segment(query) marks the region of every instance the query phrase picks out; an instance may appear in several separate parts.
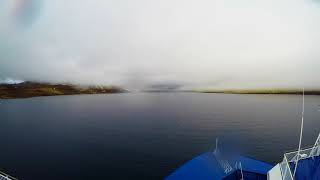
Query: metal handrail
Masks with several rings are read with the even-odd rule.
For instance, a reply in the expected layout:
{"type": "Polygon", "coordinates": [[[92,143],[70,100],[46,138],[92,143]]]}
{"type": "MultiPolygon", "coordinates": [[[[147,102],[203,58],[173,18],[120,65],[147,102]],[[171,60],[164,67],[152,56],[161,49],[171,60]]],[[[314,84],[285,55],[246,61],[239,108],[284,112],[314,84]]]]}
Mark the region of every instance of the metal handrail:
{"type": "Polygon", "coordinates": [[[299,160],[300,160],[300,156],[301,146],[303,134],[304,120],[304,108],[305,110],[304,106],[305,102],[304,93],[304,87],[303,90],[303,97],[302,95],[303,99],[302,105],[301,120],[301,126],[300,133],[299,144],[297,153],[295,161],[295,165],[296,163],[294,170],[293,177],[295,177],[296,172],[299,160]]]}
{"type": "Polygon", "coordinates": [[[11,176],[5,173],[0,171],[0,179],[3,178],[6,180],[18,180],[18,179],[11,176]]]}
{"type": "Polygon", "coordinates": [[[302,154],[306,154],[308,156],[302,157],[300,158],[303,159],[309,158],[315,156],[319,156],[320,154],[320,152],[314,151],[313,150],[320,148],[320,144],[318,145],[317,146],[304,149],[300,150],[299,154],[298,155],[298,151],[289,152],[284,154],[284,156],[286,156],[289,160],[290,158],[289,162],[293,162],[297,156],[302,154]],[[313,153],[316,152],[316,154],[313,153]]]}
{"type": "Polygon", "coordinates": [[[319,155],[320,151],[319,153],[320,149],[319,146],[320,148],[320,132],[315,143],[310,153],[310,156],[314,157],[314,152],[318,153],[319,155]]]}
{"type": "Polygon", "coordinates": [[[281,164],[285,165],[280,167],[282,168],[281,169],[283,180],[294,180],[291,168],[290,167],[290,163],[295,162],[297,158],[297,156],[300,156],[299,159],[301,160],[313,157],[314,156],[319,156],[320,154],[320,144],[317,145],[317,146],[304,149],[300,150],[299,152],[297,151],[289,152],[284,154],[284,158],[281,164]],[[301,156],[302,155],[306,154],[305,155],[307,156],[301,156]],[[288,174],[286,173],[289,173],[289,176],[287,176],[288,174]]]}
{"type": "MultiPolygon", "coordinates": [[[[293,176],[289,165],[288,160],[286,156],[284,157],[285,163],[286,164],[286,172],[287,170],[289,171],[289,175],[290,175],[291,180],[293,180],[293,176]]],[[[286,176],[283,176],[286,177],[286,176]]],[[[285,174],[285,175],[287,175],[285,174]]]]}
{"type": "Polygon", "coordinates": [[[239,162],[241,174],[241,180],[244,180],[244,174],[243,176],[242,166],[241,162],[239,162]]]}

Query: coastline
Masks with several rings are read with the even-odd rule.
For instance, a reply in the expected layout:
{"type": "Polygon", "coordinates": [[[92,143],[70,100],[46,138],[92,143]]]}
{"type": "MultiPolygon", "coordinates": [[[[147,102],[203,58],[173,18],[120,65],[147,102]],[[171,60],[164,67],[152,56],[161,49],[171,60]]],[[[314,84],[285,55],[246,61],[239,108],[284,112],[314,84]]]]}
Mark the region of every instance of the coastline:
{"type": "Polygon", "coordinates": [[[0,84],[0,99],[11,99],[26,98],[46,96],[72,95],[89,94],[104,94],[123,93],[128,91],[121,88],[113,86],[79,86],[68,84],[57,84],[43,83],[27,82],[16,84],[0,84]]]}
{"type": "MultiPolygon", "coordinates": [[[[0,84],[0,99],[15,99],[36,97],[47,96],[75,95],[88,94],[105,94],[124,93],[129,91],[122,88],[114,86],[83,86],[68,84],[53,84],[49,83],[27,82],[16,84],[0,84]]],[[[176,92],[182,92],[205,93],[228,94],[273,94],[294,95],[298,95],[302,94],[302,89],[199,89],[197,90],[177,90],[173,91],[169,90],[144,90],[140,92],[152,93],[156,93],[163,92],[167,93],[176,92]]],[[[304,93],[307,95],[320,95],[320,89],[306,89],[304,93]]]]}
{"type": "MultiPolygon", "coordinates": [[[[299,89],[239,89],[235,90],[229,89],[225,89],[227,90],[194,90],[191,92],[202,93],[213,93],[232,94],[279,94],[298,95],[303,93],[303,91],[299,89]]],[[[320,95],[320,90],[316,89],[306,89],[304,92],[305,95],[320,95]]]]}

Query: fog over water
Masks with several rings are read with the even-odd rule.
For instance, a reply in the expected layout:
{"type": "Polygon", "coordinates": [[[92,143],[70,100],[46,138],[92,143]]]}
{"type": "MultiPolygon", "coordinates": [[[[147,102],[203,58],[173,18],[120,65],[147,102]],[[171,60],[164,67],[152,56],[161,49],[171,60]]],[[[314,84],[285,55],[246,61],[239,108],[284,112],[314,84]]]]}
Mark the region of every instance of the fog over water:
{"type": "Polygon", "coordinates": [[[60,82],[68,82],[86,84],[110,84],[119,85],[131,88],[139,88],[154,84],[179,84],[186,88],[194,87],[231,88],[278,87],[320,87],[319,73],[320,57],[320,5],[318,1],[306,0],[263,0],[259,1],[247,0],[201,0],[197,1],[187,0],[164,0],[160,1],[140,0],[133,1],[127,0],[92,0],[88,1],[70,0],[1,0],[0,8],[0,79],[11,78],[15,79],[60,82]]]}

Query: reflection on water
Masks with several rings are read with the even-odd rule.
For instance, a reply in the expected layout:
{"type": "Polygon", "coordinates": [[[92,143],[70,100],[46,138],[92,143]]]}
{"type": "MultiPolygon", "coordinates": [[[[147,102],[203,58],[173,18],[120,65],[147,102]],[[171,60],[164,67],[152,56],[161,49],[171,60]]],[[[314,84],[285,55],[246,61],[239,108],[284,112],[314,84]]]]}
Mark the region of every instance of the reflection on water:
{"type": "MultiPolygon", "coordinates": [[[[226,139],[232,140],[242,147],[241,151],[246,155],[272,163],[281,161],[282,155],[285,151],[297,148],[298,144],[301,106],[301,96],[293,95],[244,95],[177,93],[126,93],[128,94],[43,97],[27,99],[2,100],[0,104],[0,114],[1,128],[0,135],[2,143],[0,157],[0,169],[22,179],[98,179],[161,179],[183,163],[198,154],[213,150],[215,146],[215,138],[219,137],[222,142],[226,139]]],[[[307,145],[312,145],[320,129],[320,114],[317,107],[320,102],[320,96],[306,96],[305,127],[303,143],[307,145]]]]}

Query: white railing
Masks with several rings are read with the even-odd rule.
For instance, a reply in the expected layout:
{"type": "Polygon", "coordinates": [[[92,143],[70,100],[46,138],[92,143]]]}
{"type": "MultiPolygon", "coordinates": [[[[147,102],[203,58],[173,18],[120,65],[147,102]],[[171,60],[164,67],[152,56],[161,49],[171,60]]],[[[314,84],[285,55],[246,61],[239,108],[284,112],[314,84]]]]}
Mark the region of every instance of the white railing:
{"type": "Polygon", "coordinates": [[[297,159],[297,156],[299,156],[298,159],[301,160],[309,158],[313,158],[315,156],[319,156],[320,154],[320,141],[318,140],[317,140],[314,146],[310,148],[300,150],[300,152],[297,151],[285,153],[283,161],[280,164],[281,169],[282,177],[283,180],[294,180],[293,175],[293,173],[290,168],[290,164],[288,163],[295,163],[297,159]]]}
{"type": "Polygon", "coordinates": [[[320,145],[319,145],[309,148],[301,150],[299,154],[298,153],[297,151],[293,152],[285,153],[285,155],[289,161],[290,162],[295,162],[293,161],[297,159],[297,156],[299,156],[299,160],[301,160],[316,156],[319,156],[320,154],[320,145]]]}
{"type": "Polygon", "coordinates": [[[280,164],[281,173],[282,177],[283,180],[293,180],[292,172],[291,171],[288,160],[287,159],[285,155],[284,158],[282,162],[280,164]]]}
{"type": "Polygon", "coordinates": [[[312,158],[314,156],[316,156],[320,154],[320,132],[315,143],[312,149],[311,154],[312,158]]]}
{"type": "Polygon", "coordinates": [[[220,166],[224,171],[225,175],[226,174],[230,173],[233,169],[232,167],[227,160],[224,159],[219,156],[219,151],[217,151],[217,149],[212,153],[214,154],[216,159],[218,162],[220,166]]]}
{"type": "Polygon", "coordinates": [[[0,180],[19,180],[11,176],[0,171],[0,180]]]}

